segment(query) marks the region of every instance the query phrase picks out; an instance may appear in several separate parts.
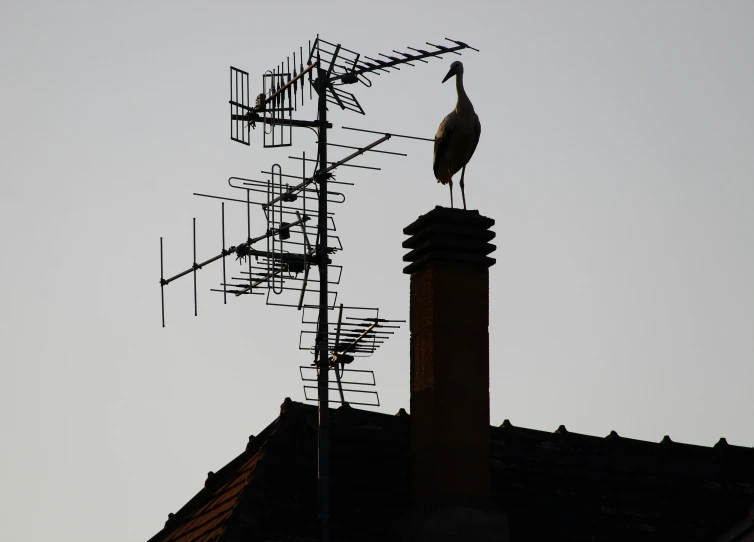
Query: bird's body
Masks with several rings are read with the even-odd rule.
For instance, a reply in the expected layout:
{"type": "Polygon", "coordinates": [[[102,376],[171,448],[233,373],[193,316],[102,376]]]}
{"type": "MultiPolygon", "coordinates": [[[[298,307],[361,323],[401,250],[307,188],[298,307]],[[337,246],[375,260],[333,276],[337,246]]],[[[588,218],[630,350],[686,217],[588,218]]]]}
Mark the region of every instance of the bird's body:
{"type": "Polygon", "coordinates": [[[466,94],[463,84],[463,65],[459,62],[454,62],[451,67],[443,82],[455,74],[458,98],[455,109],[444,118],[439,127],[435,137],[434,148],[433,170],[437,181],[443,184],[450,184],[451,206],[453,206],[452,187],[452,176],[463,169],[460,183],[465,209],[466,207],[464,185],[465,166],[471,158],[477,146],[481,132],[481,125],[478,117],[471,102],[466,94]]]}
{"type": "Polygon", "coordinates": [[[437,181],[443,184],[448,184],[453,176],[469,162],[477,146],[481,131],[481,126],[477,115],[472,111],[472,115],[462,115],[454,110],[442,120],[435,137],[435,145],[433,169],[437,181]]]}

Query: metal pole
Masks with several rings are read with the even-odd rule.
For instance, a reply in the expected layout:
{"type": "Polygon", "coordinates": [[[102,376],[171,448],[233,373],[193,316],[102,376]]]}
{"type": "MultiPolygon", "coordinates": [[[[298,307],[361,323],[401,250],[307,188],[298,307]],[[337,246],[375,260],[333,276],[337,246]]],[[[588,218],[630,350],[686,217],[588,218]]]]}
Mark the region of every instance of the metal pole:
{"type": "Polygon", "coordinates": [[[196,218],[193,218],[193,266],[194,292],[194,296],[195,316],[198,316],[197,291],[197,286],[196,271],[197,267],[196,258],[196,218]]]}
{"type": "Polygon", "coordinates": [[[225,223],[224,202],[221,202],[221,211],[222,233],[222,252],[223,256],[222,260],[223,266],[223,294],[224,304],[227,304],[226,270],[225,253],[225,223]]]}
{"type": "Polygon", "coordinates": [[[162,327],[165,328],[165,317],[164,294],[164,288],[165,282],[164,282],[163,259],[163,239],[164,238],[160,237],[160,257],[161,277],[160,281],[161,289],[161,295],[162,317],[162,327]]]}
{"type": "MultiPolygon", "coordinates": [[[[250,218],[250,190],[248,189],[246,190],[247,200],[247,242],[251,247],[251,241],[250,218]]],[[[250,284],[249,289],[251,292],[252,286],[252,271],[251,258],[247,256],[249,278],[250,284]]],[[[268,248],[269,246],[269,240],[268,242],[268,248]]]]}
{"type": "Polygon", "coordinates": [[[327,188],[327,130],[326,85],[327,73],[323,70],[318,57],[317,65],[319,85],[318,115],[320,124],[318,138],[319,167],[318,185],[319,191],[318,222],[319,244],[317,250],[320,286],[318,330],[317,336],[318,352],[318,494],[321,535],[321,542],[329,542],[329,396],[328,307],[327,188]]]}

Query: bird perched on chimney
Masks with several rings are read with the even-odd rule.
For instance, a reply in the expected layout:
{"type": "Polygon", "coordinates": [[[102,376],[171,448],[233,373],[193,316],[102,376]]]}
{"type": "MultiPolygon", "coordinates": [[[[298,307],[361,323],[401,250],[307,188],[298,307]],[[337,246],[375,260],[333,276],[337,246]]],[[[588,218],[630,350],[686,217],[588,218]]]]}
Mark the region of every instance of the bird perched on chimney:
{"type": "Polygon", "coordinates": [[[438,182],[450,185],[451,208],[453,207],[452,176],[461,169],[462,173],[460,184],[464,207],[466,209],[464,186],[465,167],[471,158],[477,146],[481,131],[481,124],[472,104],[464,90],[463,81],[464,68],[460,61],[456,61],[451,64],[450,70],[442,81],[443,83],[455,75],[456,79],[457,101],[455,109],[444,118],[439,127],[434,140],[434,148],[433,171],[438,182]]]}

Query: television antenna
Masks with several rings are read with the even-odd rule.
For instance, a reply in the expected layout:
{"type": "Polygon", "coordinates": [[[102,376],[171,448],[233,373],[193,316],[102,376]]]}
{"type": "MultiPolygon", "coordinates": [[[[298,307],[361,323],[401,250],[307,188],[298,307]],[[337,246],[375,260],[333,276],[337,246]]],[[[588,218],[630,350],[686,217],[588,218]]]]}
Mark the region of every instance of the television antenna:
{"type": "Polygon", "coordinates": [[[371,141],[358,147],[329,141],[328,104],[362,115],[366,114],[355,95],[343,88],[358,83],[371,88],[372,79],[396,70],[467,49],[478,51],[466,43],[446,38],[447,45],[427,43],[426,49],[408,47],[409,52],[393,51],[391,55],[378,54],[378,58],[368,57],[317,37],[304,54],[304,48],[262,75],[262,89],[252,105],[248,72],[230,67],[230,139],[250,146],[252,130],[261,125],[263,148],[292,147],[294,128],[310,128],[317,134],[317,158],[288,156],[301,164],[301,175],[284,174],[280,163],[261,172],[269,176],[266,181],[237,177],[228,178],[228,186],[241,191],[245,197],[228,197],[199,193],[194,195],[221,200],[222,247],[217,255],[197,263],[196,248],[196,218],[193,219],[193,265],[165,279],[163,237],[160,241],[160,279],[163,328],[165,324],[165,287],[178,279],[192,274],[194,285],[194,314],[198,315],[197,272],[214,262],[222,261],[222,286],[211,291],[223,293],[223,298],[266,294],[267,304],[294,307],[301,311],[303,326],[298,347],[314,354],[313,365],[299,367],[306,400],[318,401],[318,501],[321,541],[329,541],[329,402],[379,406],[378,392],[366,389],[377,385],[372,371],[345,368],[359,356],[371,355],[403,320],[382,319],[377,308],[337,305],[337,293],[331,288],[339,284],[343,267],[332,264],[332,255],[343,249],[329,205],[346,201],[340,187],[354,184],[334,179],[336,169],[352,167],[374,170],[381,168],[353,162],[367,153],[407,156],[378,147],[394,138],[428,141],[432,139],[357,128],[341,127],[360,134],[370,134],[371,141]],[[247,218],[246,241],[227,247],[225,232],[225,202],[245,203],[247,218]],[[259,208],[265,216],[266,230],[252,238],[251,207],[259,208]],[[295,119],[292,114],[305,105],[307,99],[317,101],[316,120],[295,119]],[[243,265],[239,275],[228,278],[226,259],[232,255],[243,265]],[[328,162],[328,147],[353,151],[338,160],[328,162]],[[337,320],[331,321],[330,311],[337,311],[337,320]],[[307,172],[307,164],[314,164],[313,171],[307,172]],[[330,391],[338,393],[330,400],[330,391]]]}

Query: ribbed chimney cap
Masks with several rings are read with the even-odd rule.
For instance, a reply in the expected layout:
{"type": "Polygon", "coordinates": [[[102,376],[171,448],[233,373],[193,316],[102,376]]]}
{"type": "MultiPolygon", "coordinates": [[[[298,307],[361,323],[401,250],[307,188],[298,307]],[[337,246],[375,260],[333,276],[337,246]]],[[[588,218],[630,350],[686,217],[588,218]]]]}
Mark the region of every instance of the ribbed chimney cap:
{"type": "Polygon", "coordinates": [[[411,274],[433,264],[448,265],[459,268],[485,269],[495,264],[495,259],[488,256],[495,250],[495,246],[489,243],[496,235],[489,228],[494,225],[494,220],[480,215],[478,211],[471,211],[436,207],[431,211],[423,215],[403,230],[409,237],[401,245],[410,250],[402,259],[411,263],[402,270],[406,274],[411,274]]]}

